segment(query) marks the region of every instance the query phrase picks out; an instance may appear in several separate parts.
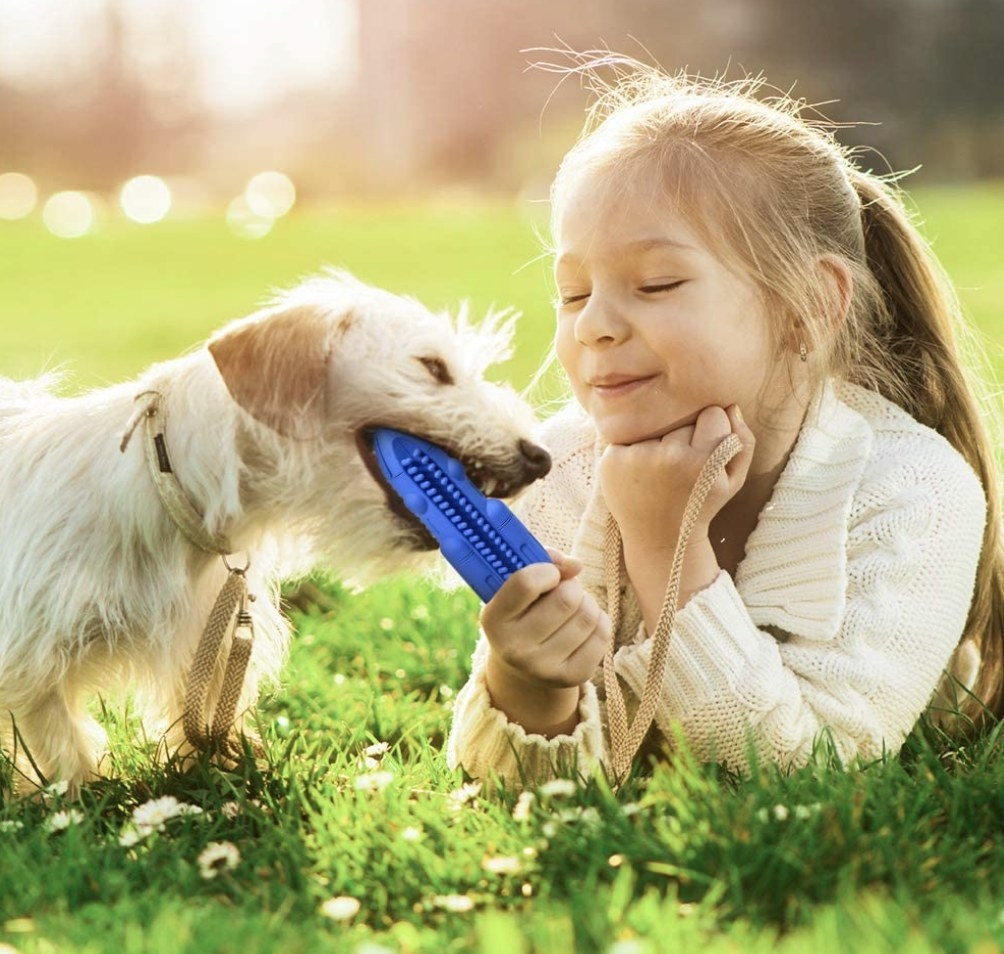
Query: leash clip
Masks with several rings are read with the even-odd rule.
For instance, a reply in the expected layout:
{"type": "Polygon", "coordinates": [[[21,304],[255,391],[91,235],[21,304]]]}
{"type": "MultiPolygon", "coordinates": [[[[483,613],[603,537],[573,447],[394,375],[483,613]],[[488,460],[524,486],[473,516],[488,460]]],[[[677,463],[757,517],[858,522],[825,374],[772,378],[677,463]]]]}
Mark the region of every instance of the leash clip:
{"type": "Polygon", "coordinates": [[[244,576],[249,568],[251,563],[250,553],[245,555],[245,559],[244,566],[240,567],[232,566],[227,558],[233,554],[220,554],[223,564],[230,573],[235,573],[244,576]]]}
{"type": "Polygon", "coordinates": [[[249,553],[245,557],[244,566],[233,566],[229,561],[227,554],[221,554],[222,561],[231,576],[241,577],[242,584],[239,593],[239,599],[232,633],[233,639],[253,640],[254,634],[253,619],[248,609],[248,602],[255,602],[255,595],[248,592],[246,581],[246,574],[252,562],[249,553]]]}

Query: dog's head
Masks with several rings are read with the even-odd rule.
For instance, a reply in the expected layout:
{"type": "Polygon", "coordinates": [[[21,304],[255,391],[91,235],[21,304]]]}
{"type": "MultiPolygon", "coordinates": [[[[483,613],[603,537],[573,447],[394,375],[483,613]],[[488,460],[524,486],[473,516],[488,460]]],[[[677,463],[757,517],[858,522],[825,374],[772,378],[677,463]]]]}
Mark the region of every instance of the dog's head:
{"type": "MultiPolygon", "coordinates": [[[[369,446],[368,433],[376,426],[388,426],[420,436],[440,445],[463,462],[473,480],[488,494],[506,498],[548,471],[551,458],[530,438],[536,421],[530,409],[510,387],[486,381],[485,370],[508,354],[513,318],[506,313],[490,316],[477,328],[462,314],[457,318],[432,313],[416,301],[368,286],[343,272],[333,272],[292,289],[263,311],[229,325],[209,342],[208,349],[234,402],[275,440],[288,445],[288,454],[311,472],[319,493],[327,486],[331,511],[325,532],[343,538],[350,523],[371,543],[370,549],[413,551],[434,547],[431,538],[403,508],[383,482],[369,446]]],[[[344,538],[331,543],[343,547],[344,538]]]]}

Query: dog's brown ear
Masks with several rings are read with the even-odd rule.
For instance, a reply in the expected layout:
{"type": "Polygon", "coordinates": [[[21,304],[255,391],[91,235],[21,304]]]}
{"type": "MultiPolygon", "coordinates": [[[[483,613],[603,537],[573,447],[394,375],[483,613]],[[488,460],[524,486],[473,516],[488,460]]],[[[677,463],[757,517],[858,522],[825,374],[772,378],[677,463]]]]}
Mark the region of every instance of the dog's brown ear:
{"type": "Polygon", "coordinates": [[[233,399],[254,418],[283,435],[300,439],[309,439],[319,435],[326,419],[328,365],[332,343],[332,323],[328,317],[307,306],[298,306],[234,325],[209,342],[208,348],[233,399]]]}

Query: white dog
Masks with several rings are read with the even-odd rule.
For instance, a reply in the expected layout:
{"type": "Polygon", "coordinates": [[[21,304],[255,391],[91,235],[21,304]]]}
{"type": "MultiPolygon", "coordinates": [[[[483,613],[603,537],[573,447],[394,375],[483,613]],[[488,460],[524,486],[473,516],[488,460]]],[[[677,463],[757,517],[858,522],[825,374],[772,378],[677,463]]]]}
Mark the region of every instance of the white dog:
{"type": "MultiPolygon", "coordinates": [[[[180,728],[190,668],[214,601],[231,575],[221,555],[245,570],[254,630],[253,650],[235,711],[241,713],[255,701],[261,680],[275,677],[284,659],[289,631],[276,606],[276,581],[322,561],[349,582],[363,582],[416,566],[433,541],[382,486],[365,438],[368,427],[386,425],[424,436],[457,455],[490,493],[505,497],[548,470],[549,457],[528,439],[535,420],[511,389],[484,381],[485,368],[505,355],[511,323],[490,317],[480,329],[431,313],[418,304],[334,272],[303,284],[258,313],[228,325],[197,352],[153,367],[137,381],[70,398],[54,396],[45,380],[19,384],[0,378],[0,743],[14,755],[23,783],[66,779],[74,788],[97,774],[106,739],[87,709],[88,698],[122,685],[134,688],[173,751],[185,747],[180,728]]],[[[222,660],[205,692],[211,708],[223,685],[222,660]]]]}

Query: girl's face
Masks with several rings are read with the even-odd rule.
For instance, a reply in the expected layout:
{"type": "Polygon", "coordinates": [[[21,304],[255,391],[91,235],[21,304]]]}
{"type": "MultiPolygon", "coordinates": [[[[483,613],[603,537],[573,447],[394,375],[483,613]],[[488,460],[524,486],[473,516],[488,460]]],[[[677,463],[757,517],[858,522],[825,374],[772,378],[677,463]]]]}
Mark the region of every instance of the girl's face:
{"type": "Polygon", "coordinates": [[[570,184],[557,222],[555,275],[558,292],[556,350],[578,400],[593,419],[602,438],[611,443],[628,444],[659,436],[693,422],[704,407],[738,405],[755,434],[793,399],[789,376],[775,373],[780,359],[770,336],[765,311],[753,282],[735,273],[700,240],[681,215],[671,207],[657,183],[611,188],[608,183],[586,176],[570,184]]]}

